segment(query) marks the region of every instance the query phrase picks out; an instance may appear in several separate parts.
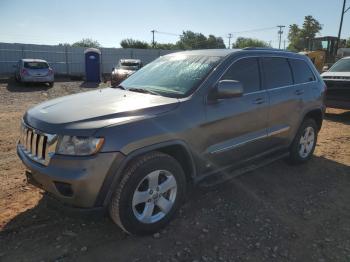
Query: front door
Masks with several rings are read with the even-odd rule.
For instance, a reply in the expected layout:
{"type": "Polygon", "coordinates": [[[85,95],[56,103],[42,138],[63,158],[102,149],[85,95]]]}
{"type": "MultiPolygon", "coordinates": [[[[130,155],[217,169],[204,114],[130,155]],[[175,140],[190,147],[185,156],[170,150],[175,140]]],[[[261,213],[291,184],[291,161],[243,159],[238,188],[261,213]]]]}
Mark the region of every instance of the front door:
{"type": "Polygon", "coordinates": [[[253,57],[249,57],[239,59],[233,63],[219,80],[236,80],[241,82],[243,86],[244,92],[243,96],[227,99],[222,99],[214,101],[208,101],[206,108],[207,120],[204,131],[207,138],[206,150],[204,156],[208,167],[211,165],[217,168],[237,163],[241,160],[259,153],[263,152],[266,148],[265,140],[267,136],[268,98],[267,91],[261,89],[259,62],[257,58],[253,57]]]}

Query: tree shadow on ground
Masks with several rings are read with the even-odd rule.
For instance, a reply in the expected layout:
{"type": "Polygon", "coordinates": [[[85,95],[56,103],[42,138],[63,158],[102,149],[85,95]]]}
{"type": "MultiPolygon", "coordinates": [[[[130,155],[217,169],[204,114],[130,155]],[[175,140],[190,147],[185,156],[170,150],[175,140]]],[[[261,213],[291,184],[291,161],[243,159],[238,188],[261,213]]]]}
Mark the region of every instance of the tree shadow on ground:
{"type": "Polygon", "coordinates": [[[191,196],[177,217],[161,233],[159,239],[151,236],[141,237],[125,235],[109,218],[74,217],[65,214],[57,209],[48,208],[46,196],[36,206],[18,215],[9,222],[0,234],[0,261],[17,261],[21,260],[34,261],[46,260],[53,261],[157,261],[169,261],[173,258],[183,261],[199,260],[204,256],[219,260],[218,253],[227,261],[237,257],[253,261],[290,261],[341,261],[346,251],[343,247],[350,237],[350,231],[346,230],[350,216],[348,201],[350,197],[350,167],[326,158],[316,156],[306,164],[292,167],[282,160],[208,189],[196,188],[191,192],[191,196]],[[213,250],[216,245],[219,251],[213,250]]]}

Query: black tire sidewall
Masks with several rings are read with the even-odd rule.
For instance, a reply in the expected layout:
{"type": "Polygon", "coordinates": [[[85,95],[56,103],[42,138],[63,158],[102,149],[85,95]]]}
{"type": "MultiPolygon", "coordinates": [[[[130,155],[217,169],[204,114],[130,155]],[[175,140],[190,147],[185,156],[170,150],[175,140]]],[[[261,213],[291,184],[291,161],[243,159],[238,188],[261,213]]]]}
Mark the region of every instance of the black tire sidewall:
{"type": "Polygon", "coordinates": [[[290,152],[290,160],[294,163],[298,164],[299,163],[304,163],[310,159],[313,155],[317,143],[318,129],[316,123],[313,119],[305,119],[301,125],[293,141],[290,152]],[[308,156],[304,158],[300,156],[299,151],[299,145],[302,134],[303,136],[304,130],[308,127],[312,127],[314,131],[315,137],[313,147],[311,151],[308,156]]]}
{"type": "Polygon", "coordinates": [[[135,169],[126,183],[121,193],[120,199],[119,212],[120,221],[125,229],[132,234],[148,234],[156,232],[167,224],[178,209],[185,196],[186,186],[186,180],[182,169],[176,160],[168,156],[162,156],[147,161],[135,169]],[[134,192],[136,188],[145,176],[155,170],[167,170],[173,174],[177,183],[177,193],[175,202],[172,208],[168,214],[158,222],[150,224],[146,224],[139,221],[134,215],[132,207],[132,200],[134,192]]]}

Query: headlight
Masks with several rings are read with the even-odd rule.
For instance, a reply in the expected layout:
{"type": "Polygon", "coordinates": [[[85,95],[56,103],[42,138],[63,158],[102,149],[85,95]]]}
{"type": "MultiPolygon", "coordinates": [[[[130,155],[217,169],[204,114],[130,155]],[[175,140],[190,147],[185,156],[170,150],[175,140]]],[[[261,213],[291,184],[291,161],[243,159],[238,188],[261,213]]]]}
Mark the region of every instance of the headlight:
{"type": "Polygon", "coordinates": [[[74,136],[61,136],[58,141],[57,150],[56,152],[59,154],[66,155],[76,155],[81,156],[92,155],[98,152],[102,146],[105,139],[101,138],[88,137],[74,136]]]}

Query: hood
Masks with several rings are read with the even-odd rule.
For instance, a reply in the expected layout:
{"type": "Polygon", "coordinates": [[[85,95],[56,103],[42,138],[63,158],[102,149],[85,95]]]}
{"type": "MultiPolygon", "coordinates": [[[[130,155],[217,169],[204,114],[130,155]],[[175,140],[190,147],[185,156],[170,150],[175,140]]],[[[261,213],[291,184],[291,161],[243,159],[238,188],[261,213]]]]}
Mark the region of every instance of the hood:
{"type": "Polygon", "coordinates": [[[178,99],[134,92],[118,89],[106,88],[98,90],[71,95],[51,100],[40,104],[28,110],[24,117],[24,121],[31,126],[46,133],[57,134],[76,134],[79,129],[79,135],[91,135],[99,128],[123,123],[157,115],[175,109],[179,102],[178,99]]]}
{"type": "Polygon", "coordinates": [[[330,77],[350,77],[350,72],[334,72],[328,71],[323,73],[322,72],[321,77],[325,78],[330,77]]]}

